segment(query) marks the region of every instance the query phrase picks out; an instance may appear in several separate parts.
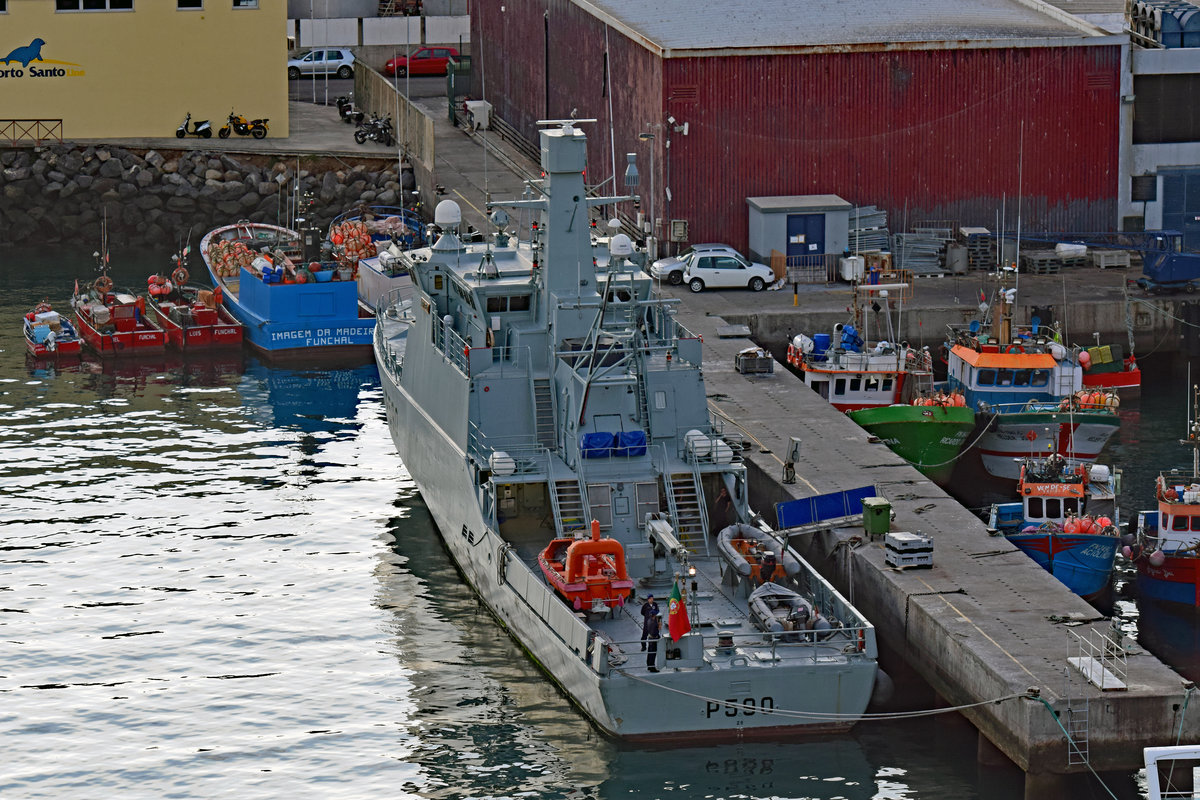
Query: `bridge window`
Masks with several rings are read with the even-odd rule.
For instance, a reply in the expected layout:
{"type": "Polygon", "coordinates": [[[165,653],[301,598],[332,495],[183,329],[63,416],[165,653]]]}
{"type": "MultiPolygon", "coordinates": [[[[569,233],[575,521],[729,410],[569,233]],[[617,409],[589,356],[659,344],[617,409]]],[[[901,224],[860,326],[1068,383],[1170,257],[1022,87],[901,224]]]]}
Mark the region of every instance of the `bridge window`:
{"type": "Polygon", "coordinates": [[[1048,369],[1037,369],[1032,371],[1031,380],[1031,386],[1045,386],[1049,384],[1050,374],[1048,369]]]}
{"type": "Polygon", "coordinates": [[[1075,515],[1077,516],[1082,513],[1082,509],[1079,499],[1075,498],[1065,498],[1063,501],[1063,515],[1075,515]]]}
{"type": "Polygon", "coordinates": [[[892,390],[893,378],[884,378],[881,383],[881,390],[884,392],[889,392],[892,390]]]}
{"type": "Polygon", "coordinates": [[[854,378],[850,379],[849,388],[851,392],[857,392],[861,391],[862,382],[861,378],[854,378]]]}
{"type": "Polygon", "coordinates": [[[996,379],[996,385],[1001,386],[1012,386],[1014,378],[1012,370],[1006,369],[1002,369],[998,371],[996,379]]]}
{"type": "Polygon", "coordinates": [[[834,396],[843,396],[846,392],[846,378],[839,378],[835,380],[834,396]]]}
{"type": "Polygon", "coordinates": [[[1062,507],[1059,498],[1045,498],[1045,518],[1058,518],[1063,516],[1062,507]]]}
{"type": "Polygon", "coordinates": [[[995,370],[989,369],[982,369],[977,372],[976,377],[976,386],[993,386],[996,382],[996,374],[995,370]]]}
{"type": "Polygon", "coordinates": [[[1014,371],[1014,385],[1024,387],[1029,386],[1031,378],[1030,370],[1024,369],[1014,371]]]}
{"type": "Polygon", "coordinates": [[[1026,504],[1026,515],[1029,520],[1039,520],[1044,518],[1045,514],[1043,504],[1043,499],[1039,497],[1028,497],[1026,504]]]}
{"type": "Polygon", "coordinates": [[[528,311],[530,308],[530,302],[531,296],[527,294],[511,296],[489,296],[486,300],[487,312],[492,313],[517,312],[528,311]]]}
{"type": "Polygon", "coordinates": [[[1172,518],[1172,522],[1171,529],[1177,531],[1187,531],[1189,528],[1189,517],[1184,515],[1174,515],[1172,518]]]}

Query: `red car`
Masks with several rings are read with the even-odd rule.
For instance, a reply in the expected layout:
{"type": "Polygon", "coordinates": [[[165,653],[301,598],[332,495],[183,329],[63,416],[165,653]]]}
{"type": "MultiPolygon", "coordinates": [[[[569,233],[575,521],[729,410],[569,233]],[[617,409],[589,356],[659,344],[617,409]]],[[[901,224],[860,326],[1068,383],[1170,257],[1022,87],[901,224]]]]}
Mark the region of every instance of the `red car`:
{"type": "Polygon", "coordinates": [[[457,49],[450,47],[421,47],[408,56],[401,56],[388,60],[384,67],[384,74],[389,77],[403,77],[407,75],[426,75],[445,76],[448,62],[451,58],[458,59],[459,55],[457,49]]]}

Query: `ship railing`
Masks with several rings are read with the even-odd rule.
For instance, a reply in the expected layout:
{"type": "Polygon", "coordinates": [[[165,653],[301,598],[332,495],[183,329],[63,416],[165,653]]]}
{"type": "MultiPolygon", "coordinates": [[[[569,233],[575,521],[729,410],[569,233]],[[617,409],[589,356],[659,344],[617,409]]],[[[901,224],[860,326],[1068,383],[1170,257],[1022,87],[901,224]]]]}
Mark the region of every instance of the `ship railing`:
{"type": "Polygon", "coordinates": [[[549,462],[549,451],[534,438],[523,436],[489,437],[481,431],[477,425],[473,423],[468,428],[468,453],[480,463],[489,465],[494,474],[524,475],[531,474],[548,474],[549,462]],[[493,454],[499,454],[494,464],[492,458],[493,454]]]}
{"type": "MultiPolygon", "coordinates": [[[[725,657],[754,659],[754,667],[794,666],[797,660],[807,659],[815,661],[839,654],[850,656],[859,655],[866,659],[876,659],[878,652],[874,627],[870,625],[839,626],[824,630],[774,631],[768,632],[759,630],[743,633],[731,631],[714,631],[705,623],[702,628],[693,622],[692,633],[702,636],[702,648],[709,656],[719,659],[725,657]]],[[[611,652],[632,656],[635,660],[626,666],[642,666],[641,640],[604,640],[611,652]]],[[[664,625],[663,636],[666,641],[659,647],[660,651],[671,649],[671,643],[664,625]]],[[[665,663],[669,667],[673,663],[669,658],[665,663]]]]}
{"type": "Polygon", "coordinates": [[[449,363],[457,369],[465,376],[469,376],[468,366],[469,348],[465,340],[449,323],[442,322],[433,326],[433,343],[436,349],[440,351],[449,363]]]}

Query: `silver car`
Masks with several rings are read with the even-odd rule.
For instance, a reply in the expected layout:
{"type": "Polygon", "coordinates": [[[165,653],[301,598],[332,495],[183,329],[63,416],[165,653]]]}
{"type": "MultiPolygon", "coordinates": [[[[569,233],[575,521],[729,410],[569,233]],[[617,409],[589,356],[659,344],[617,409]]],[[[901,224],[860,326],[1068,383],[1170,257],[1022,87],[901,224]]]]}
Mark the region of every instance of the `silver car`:
{"type": "Polygon", "coordinates": [[[682,285],[688,261],[693,254],[702,252],[733,255],[741,258],[736,250],[728,245],[717,243],[692,245],[677,256],[672,256],[657,260],[651,264],[648,270],[651,276],[656,279],[665,281],[672,285],[682,285]]]}
{"type": "Polygon", "coordinates": [[[293,80],[299,78],[303,75],[336,75],[336,77],[346,79],[352,77],[355,57],[352,51],[348,48],[330,48],[313,50],[287,62],[287,70],[288,78],[293,80]]]}

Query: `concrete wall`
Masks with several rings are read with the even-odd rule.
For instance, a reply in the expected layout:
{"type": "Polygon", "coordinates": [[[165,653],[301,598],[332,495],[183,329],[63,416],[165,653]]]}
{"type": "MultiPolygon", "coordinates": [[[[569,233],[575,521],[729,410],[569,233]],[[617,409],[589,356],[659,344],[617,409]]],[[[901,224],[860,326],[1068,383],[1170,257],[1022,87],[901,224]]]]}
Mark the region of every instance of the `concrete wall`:
{"type": "Polygon", "coordinates": [[[469,16],[424,17],[398,17],[333,18],[329,19],[300,17],[288,18],[287,35],[295,38],[295,47],[299,49],[323,46],[347,46],[356,47],[365,45],[407,48],[424,44],[467,45],[470,40],[469,16]]]}
{"type": "Polygon", "coordinates": [[[209,2],[203,10],[177,10],[175,2],[138,2],[133,11],[56,13],[54,0],[23,0],[9,3],[0,28],[0,50],[7,52],[41,39],[40,60],[0,65],[0,119],[61,119],[64,139],[170,136],[189,110],[195,119],[211,119],[215,126],[222,124],[231,109],[246,116],[271,118],[270,136],[288,135],[287,81],[285,68],[284,7],[279,2],[262,2],[257,9],[234,9],[230,2],[209,2]]]}

